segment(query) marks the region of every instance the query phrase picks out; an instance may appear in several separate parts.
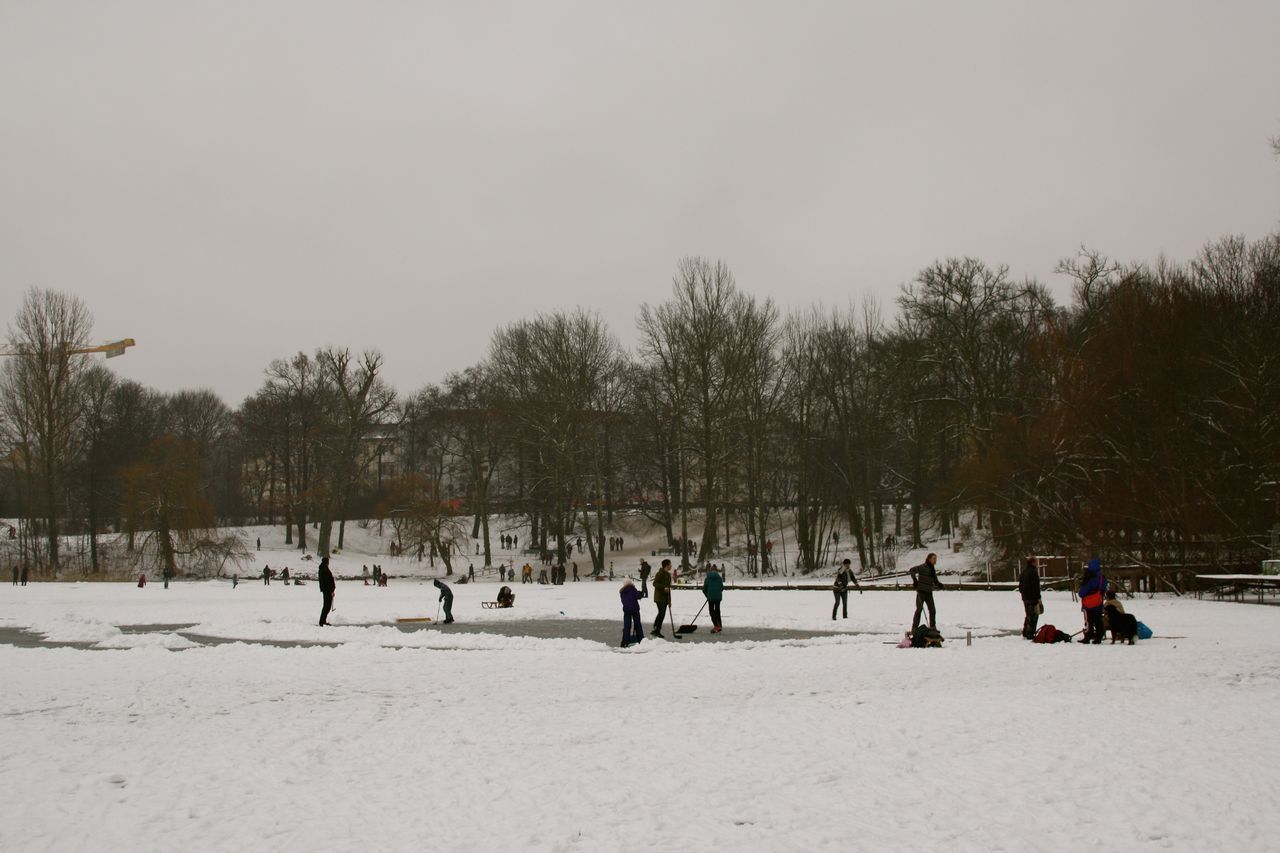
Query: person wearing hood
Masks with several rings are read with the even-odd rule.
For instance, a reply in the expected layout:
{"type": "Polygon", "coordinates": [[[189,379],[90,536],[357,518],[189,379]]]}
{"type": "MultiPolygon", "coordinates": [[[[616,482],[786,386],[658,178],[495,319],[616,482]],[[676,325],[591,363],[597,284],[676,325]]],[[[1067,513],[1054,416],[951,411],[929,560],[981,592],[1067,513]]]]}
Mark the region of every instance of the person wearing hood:
{"type": "Polygon", "coordinates": [[[321,559],[318,571],[318,581],[323,600],[323,605],[319,620],[319,626],[328,626],[327,618],[332,608],[336,586],[335,581],[329,567],[329,558],[326,556],[321,559]]]}
{"type": "Polygon", "coordinates": [[[1105,631],[1103,622],[1104,604],[1104,597],[1107,590],[1107,583],[1101,571],[1100,560],[1094,557],[1087,565],[1083,580],[1078,590],[1081,603],[1081,608],[1085,615],[1086,625],[1082,642],[1100,644],[1105,631]]]}
{"type": "Polygon", "coordinates": [[[621,645],[624,649],[643,640],[640,613],[640,594],[629,577],[620,589],[620,597],[622,605],[624,618],[623,635],[621,645]]]}
{"type": "Polygon", "coordinates": [[[439,600],[443,605],[443,610],[445,617],[442,623],[447,624],[454,622],[451,611],[453,599],[453,594],[451,588],[440,580],[436,579],[433,584],[440,592],[439,600]]]}
{"type": "Polygon", "coordinates": [[[724,583],[723,578],[713,564],[704,579],[702,590],[707,600],[709,612],[713,625],[711,632],[718,633],[722,632],[721,613],[721,604],[723,596],[724,583]]]}
{"type": "Polygon", "coordinates": [[[1028,557],[1024,568],[1018,580],[1018,590],[1024,604],[1025,617],[1022,634],[1025,639],[1031,640],[1035,637],[1039,615],[1042,609],[1041,604],[1042,600],[1040,578],[1036,561],[1034,557],[1028,557]]]}

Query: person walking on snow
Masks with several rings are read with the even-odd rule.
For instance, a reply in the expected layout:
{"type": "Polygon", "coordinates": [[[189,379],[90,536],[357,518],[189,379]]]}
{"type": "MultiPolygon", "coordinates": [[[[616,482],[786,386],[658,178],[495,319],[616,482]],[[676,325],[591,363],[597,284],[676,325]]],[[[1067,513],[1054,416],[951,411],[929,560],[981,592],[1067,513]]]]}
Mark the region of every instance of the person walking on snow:
{"type": "Polygon", "coordinates": [[[336,586],[335,581],[329,567],[329,559],[326,555],[321,560],[318,571],[318,581],[323,601],[322,609],[319,620],[319,626],[328,626],[327,618],[332,608],[336,586]]]}
{"type": "Polygon", "coordinates": [[[721,613],[721,604],[724,586],[723,578],[713,564],[705,576],[702,590],[707,600],[709,613],[713,624],[712,633],[718,633],[722,632],[721,613]]]}
{"type": "Polygon", "coordinates": [[[1037,629],[1038,618],[1042,608],[1041,601],[1041,587],[1036,560],[1032,557],[1028,557],[1024,568],[1018,579],[1018,590],[1024,605],[1024,624],[1022,634],[1024,638],[1029,640],[1034,639],[1037,629]]]}
{"type": "Polygon", "coordinates": [[[833,586],[834,601],[833,605],[832,620],[836,619],[837,610],[843,607],[843,618],[847,618],[847,600],[848,586],[851,581],[861,595],[862,591],[851,566],[851,560],[846,558],[842,563],[841,568],[836,577],[833,586]]]}
{"type": "Polygon", "coordinates": [[[438,579],[432,581],[436,588],[440,590],[439,601],[443,603],[443,610],[445,617],[444,624],[449,624],[454,622],[451,611],[453,599],[453,593],[449,586],[438,579]]]}
{"type": "Polygon", "coordinates": [[[912,625],[913,635],[920,622],[923,607],[927,607],[929,627],[936,630],[936,612],[933,596],[933,592],[944,588],[937,575],[936,571],[937,553],[929,553],[924,563],[911,569],[909,573],[916,593],[916,605],[912,625]]]}
{"type": "Polygon", "coordinates": [[[1082,642],[1100,644],[1104,633],[1103,617],[1104,609],[1104,598],[1108,585],[1101,571],[1099,559],[1093,558],[1087,565],[1082,583],[1078,590],[1082,610],[1085,614],[1086,626],[1082,642]]]}
{"type": "Polygon", "coordinates": [[[643,633],[641,625],[640,606],[640,596],[632,581],[628,578],[621,587],[620,594],[623,611],[623,634],[621,646],[625,648],[641,642],[643,633]]]}
{"type": "Polygon", "coordinates": [[[657,616],[650,635],[662,637],[662,625],[671,601],[671,559],[664,559],[653,581],[653,600],[658,609],[657,616]]]}

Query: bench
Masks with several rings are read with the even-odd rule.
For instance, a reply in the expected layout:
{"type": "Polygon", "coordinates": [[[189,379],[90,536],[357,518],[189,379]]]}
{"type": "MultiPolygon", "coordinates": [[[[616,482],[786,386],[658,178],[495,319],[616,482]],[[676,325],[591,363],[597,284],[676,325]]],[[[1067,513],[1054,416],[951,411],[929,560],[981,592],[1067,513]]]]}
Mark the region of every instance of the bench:
{"type": "Polygon", "coordinates": [[[1255,575],[1236,574],[1224,575],[1196,574],[1198,582],[1197,598],[1202,597],[1207,585],[1212,587],[1211,592],[1219,599],[1225,596],[1232,596],[1238,601],[1242,601],[1245,593],[1256,590],[1258,603],[1264,603],[1265,595],[1268,590],[1275,592],[1280,589],[1280,576],[1263,574],[1255,575]]]}

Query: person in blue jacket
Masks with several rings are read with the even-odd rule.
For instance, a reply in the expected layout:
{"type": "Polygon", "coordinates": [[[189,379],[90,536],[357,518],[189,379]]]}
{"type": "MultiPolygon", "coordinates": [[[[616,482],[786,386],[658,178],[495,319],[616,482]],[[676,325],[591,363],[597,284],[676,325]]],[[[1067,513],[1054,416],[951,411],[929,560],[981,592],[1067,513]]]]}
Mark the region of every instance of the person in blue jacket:
{"type": "Polygon", "coordinates": [[[445,617],[443,624],[449,624],[454,622],[451,612],[453,597],[453,593],[449,586],[438,579],[432,581],[436,588],[440,590],[439,601],[443,602],[443,610],[445,617]]]}
{"type": "Polygon", "coordinates": [[[1100,644],[1104,634],[1103,616],[1104,610],[1104,599],[1108,584],[1101,571],[1099,559],[1093,558],[1087,565],[1083,580],[1078,590],[1082,609],[1085,615],[1086,627],[1082,642],[1100,644]]]}
{"type": "Polygon", "coordinates": [[[721,616],[721,606],[724,584],[722,577],[713,564],[705,577],[702,589],[707,600],[709,613],[713,624],[712,633],[718,633],[722,631],[721,616]]]}
{"type": "Polygon", "coordinates": [[[621,646],[625,648],[642,641],[642,632],[640,613],[640,596],[638,591],[631,580],[627,578],[620,590],[620,598],[622,603],[624,624],[621,646]]]}

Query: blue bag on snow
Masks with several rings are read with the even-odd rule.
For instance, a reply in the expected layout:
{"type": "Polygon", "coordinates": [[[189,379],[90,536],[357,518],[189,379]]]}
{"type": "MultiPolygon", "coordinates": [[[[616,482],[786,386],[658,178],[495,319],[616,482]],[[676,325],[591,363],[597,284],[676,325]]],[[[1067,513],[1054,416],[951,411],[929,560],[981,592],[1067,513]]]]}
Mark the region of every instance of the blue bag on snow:
{"type": "Polygon", "coordinates": [[[1153,631],[1140,620],[1137,624],[1137,634],[1139,639],[1146,640],[1151,639],[1154,635],[1153,631]]]}

